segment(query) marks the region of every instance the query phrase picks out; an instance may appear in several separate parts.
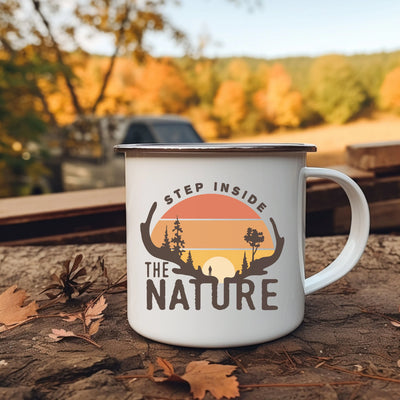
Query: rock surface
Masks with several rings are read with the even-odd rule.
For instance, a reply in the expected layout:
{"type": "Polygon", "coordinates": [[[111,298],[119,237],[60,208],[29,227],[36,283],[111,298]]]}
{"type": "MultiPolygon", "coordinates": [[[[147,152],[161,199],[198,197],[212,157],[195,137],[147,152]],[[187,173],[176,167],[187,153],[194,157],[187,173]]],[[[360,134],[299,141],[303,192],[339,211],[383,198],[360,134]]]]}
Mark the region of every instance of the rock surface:
{"type": "MultiPolygon", "coordinates": [[[[267,384],[289,384],[285,387],[240,388],[240,399],[372,399],[398,399],[400,391],[399,343],[400,330],[390,323],[390,318],[399,319],[400,291],[400,237],[392,235],[371,235],[365,253],[356,268],[339,281],[320,291],[307,297],[305,322],[290,335],[275,341],[255,346],[229,349],[189,349],[161,344],[142,338],[130,328],[126,319],[126,293],[107,295],[108,306],[105,312],[105,318],[95,338],[101,349],[78,339],[69,339],[54,343],[48,336],[52,328],[70,329],[70,325],[58,318],[39,319],[9,331],[0,333],[0,399],[41,399],[56,400],[105,399],[110,400],[191,399],[187,387],[154,383],[146,379],[137,379],[132,382],[120,381],[116,377],[125,374],[145,374],[148,364],[160,357],[170,360],[179,374],[190,361],[203,360],[218,363],[237,365],[236,375],[240,385],[267,384]]],[[[125,246],[118,244],[98,244],[94,245],[71,245],[47,247],[0,247],[0,293],[14,283],[28,291],[33,299],[44,298],[39,293],[48,285],[50,273],[59,272],[61,263],[79,253],[84,255],[83,263],[89,265],[95,263],[98,256],[104,256],[106,265],[114,279],[126,269],[125,246]]],[[[307,239],[306,248],[307,274],[315,273],[337,256],[345,241],[344,236],[307,239]]],[[[206,399],[214,398],[207,392],[206,399]]]]}

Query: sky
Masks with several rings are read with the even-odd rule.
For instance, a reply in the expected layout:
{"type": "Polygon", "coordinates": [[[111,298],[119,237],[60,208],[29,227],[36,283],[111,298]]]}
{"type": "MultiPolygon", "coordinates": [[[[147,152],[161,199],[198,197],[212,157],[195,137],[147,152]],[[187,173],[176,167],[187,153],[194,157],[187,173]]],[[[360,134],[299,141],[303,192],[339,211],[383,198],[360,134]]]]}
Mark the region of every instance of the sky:
{"type": "MultiPolygon", "coordinates": [[[[332,53],[353,54],[400,50],[400,0],[260,0],[261,4],[252,11],[249,11],[245,0],[239,5],[227,0],[181,0],[181,6],[168,5],[165,10],[171,21],[187,33],[195,47],[203,34],[211,38],[202,55],[210,57],[239,56],[247,56],[265,58],[275,58],[300,55],[311,56],[332,53]]],[[[148,42],[151,46],[153,56],[182,56],[185,52],[165,35],[156,34],[149,37],[148,42]]]]}

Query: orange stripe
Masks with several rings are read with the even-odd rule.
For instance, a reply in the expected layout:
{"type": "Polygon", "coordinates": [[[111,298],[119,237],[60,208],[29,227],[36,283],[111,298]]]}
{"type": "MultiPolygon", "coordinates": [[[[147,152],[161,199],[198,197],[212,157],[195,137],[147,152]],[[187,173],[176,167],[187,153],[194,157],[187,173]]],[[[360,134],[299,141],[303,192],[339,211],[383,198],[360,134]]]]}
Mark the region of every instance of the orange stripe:
{"type": "MultiPolygon", "coordinates": [[[[185,242],[185,248],[198,249],[241,249],[250,248],[250,246],[244,239],[248,228],[256,229],[264,234],[264,241],[260,244],[260,248],[269,249],[273,249],[273,243],[270,235],[265,223],[261,220],[179,220],[182,230],[182,238],[185,242]]],[[[165,232],[167,226],[170,241],[174,235],[173,229],[174,225],[174,220],[160,220],[156,225],[151,235],[152,240],[157,246],[161,246],[164,240],[165,232]]]]}
{"type": "Polygon", "coordinates": [[[246,204],[239,200],[225,195],[217,194],[205,194],[191,197],[184,200],[172,207],[163,215],[163,219],[179,218],[194,219],[233,219],[237,218],[242,219],[258,219],[260,218],[257,213],[246,204]]]}

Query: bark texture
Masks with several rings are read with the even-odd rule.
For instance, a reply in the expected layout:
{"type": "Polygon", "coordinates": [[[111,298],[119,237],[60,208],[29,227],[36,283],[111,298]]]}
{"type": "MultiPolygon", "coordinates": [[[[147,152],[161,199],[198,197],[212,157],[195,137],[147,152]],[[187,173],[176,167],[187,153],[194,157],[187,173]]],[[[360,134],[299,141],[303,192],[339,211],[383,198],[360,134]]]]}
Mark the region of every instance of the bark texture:
{"type": "MultiPolygon", "coordinates": [[[[7,332],[0,333],[0,399],[41,399],[56,400],[105,399],[109,400],[172,399],[190,399],[186,387],[160,385],[145,379],[138,379],[129,384],[115,379],[120,374],[145,374],[147,364],[161,357],[168,359],[180,374],[190,361],[200,360],[237,365],[236,375],[241,385],[277,383],[282,384],[324,384],[319,386],[241,388],[241,399],[263,400],[268,399],[397,399],[400,391],[400,369],[398,365],[400,329],[392,326],[388,318],[400,319],[399,311],[400,299],[400,237],[393,235],[371,235],[365,252],[357,267],[342,279],[329,287],[307,297],[305,321],[295,332],[279,340],[255,346],[223,350],[191,349],[160,344],[143,338],[131,329],[126,319],[126,293],[106,296],[109,305],[105,312],[105,319],[95,339],[103,347],[99,349],[75,338],[54,344],[48,336],[52,328],[69,327],[60,320],[41,319],[7,332]],[[358,380],[360,384],[334,384],[358,380]],[[351,375],[344,370],[369,376],[351,375]]],[[[95,244],[33,247],[0,247],[0,292],[13,284],[25,289],[35,298],[47,284],[50,274],[59,271],[61,262],[79,253],[84,255],[83,263],[91,264],[96,262],[98,256],[104,256],[110,275],[115,278],[125,271],[126,265],[125,246],[120,244],[95,244]]],[[[345,242],[345,236],[307,238],[306,249],[307,275],[317,272],[337,256],[345,242]]],[[[213,398],[207,393],[206,399],[213,398]]]]}

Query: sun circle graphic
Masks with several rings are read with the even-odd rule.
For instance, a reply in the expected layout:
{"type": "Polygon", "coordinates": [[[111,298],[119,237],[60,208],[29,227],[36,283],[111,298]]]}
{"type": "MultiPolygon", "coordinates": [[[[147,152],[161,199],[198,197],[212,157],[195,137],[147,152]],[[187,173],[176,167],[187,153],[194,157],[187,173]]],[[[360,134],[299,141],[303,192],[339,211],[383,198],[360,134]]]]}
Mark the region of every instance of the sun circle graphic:
{"type": "Polygon", "coordinates": [[[209,259],[203,264],[202,270],[205,275],[209,275],[214,276],[218,279],[219,283],[223,283],[225,277],[232,277],[235,275],[236,271],[234,266],[230,260],[224,257],[218,256],[209,259]]]}
{"type": "Polygon", "coordinates": [[[214,275],[221,282],[227,277],[233,277],[248,270],[252,261],[271,256],[274,252],[274,244],[268,228],[259,214],[251,207],[240,199],[219,193],[210,193],[208,194],[200,194],[186,198],[176,203],[165,212],[153,228],[151,235],[151,241],[158,249],[159,258],[169,261],[175,260],[194,276],[200,270],[205,276],[214,275]]]}

